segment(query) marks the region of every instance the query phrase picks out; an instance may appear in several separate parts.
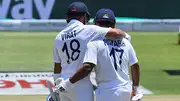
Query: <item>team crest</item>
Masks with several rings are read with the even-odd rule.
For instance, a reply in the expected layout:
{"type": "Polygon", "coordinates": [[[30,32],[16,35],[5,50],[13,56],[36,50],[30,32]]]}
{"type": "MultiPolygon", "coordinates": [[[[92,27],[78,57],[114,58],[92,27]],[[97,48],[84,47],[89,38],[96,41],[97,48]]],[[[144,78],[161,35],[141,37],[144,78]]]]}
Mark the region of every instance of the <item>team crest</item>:
{"type": "Polygon", "coordinates": [[[103,18],[109,18],[108,14],[104,14],[103,18]]]}

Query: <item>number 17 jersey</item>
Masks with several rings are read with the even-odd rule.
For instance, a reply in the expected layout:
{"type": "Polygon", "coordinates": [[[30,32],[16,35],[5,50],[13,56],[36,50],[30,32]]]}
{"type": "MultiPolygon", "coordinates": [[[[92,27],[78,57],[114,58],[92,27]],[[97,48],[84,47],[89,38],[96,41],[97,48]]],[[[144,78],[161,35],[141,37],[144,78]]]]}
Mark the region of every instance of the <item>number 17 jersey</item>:
{"type": "Polygon", "coordinates": [[[110,39],[99,40],[93,41],[88,43],[87,48],[84,59],[84,63],[89,62],[87,63],[92,63],[96,65],[95,70],[96,77],[96,81],[98,85],[98,87],[102,87],[102,86],[106,87],[123,86],[127,86],[131,87],[129,73],[129,67],[138,62],[135,51],[134,50],[131,44],[127,39],[124,38],[120,40],[108,40],[110,39]]]}

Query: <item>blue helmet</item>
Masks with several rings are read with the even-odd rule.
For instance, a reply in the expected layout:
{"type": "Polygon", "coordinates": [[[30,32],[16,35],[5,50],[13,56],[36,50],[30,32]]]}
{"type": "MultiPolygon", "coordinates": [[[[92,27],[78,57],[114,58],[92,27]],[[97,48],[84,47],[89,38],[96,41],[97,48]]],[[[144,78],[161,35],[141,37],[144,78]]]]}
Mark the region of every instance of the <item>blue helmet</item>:
{"type": "Polygon", "coordinates": [[[80,2],[73,2],[73,3],[69,5],[67,13],[67,15],[70,14],[82,13],[86,13],[87,15],[91,15],[90,14],[87,7],[84,3],[80,2]]]}
{"type": "Polygon", "coordinates": [[[94,19],[94,22],[101,21],[107,21],[112,23],[116,23],[115,15],[113,11],[111,9],[103,8],[99,10],[98,10],[94,19]]]}
{"type": "Polygon", "coordinates": [[[66,15],[71,17],[72,19],[74,15],[83,14],[87,15],[86,16],[87,23],[90,19],[90,14],[86,5],[82,2],[72,2],[74,3],[70,4],[66,13],[66,15]]]}

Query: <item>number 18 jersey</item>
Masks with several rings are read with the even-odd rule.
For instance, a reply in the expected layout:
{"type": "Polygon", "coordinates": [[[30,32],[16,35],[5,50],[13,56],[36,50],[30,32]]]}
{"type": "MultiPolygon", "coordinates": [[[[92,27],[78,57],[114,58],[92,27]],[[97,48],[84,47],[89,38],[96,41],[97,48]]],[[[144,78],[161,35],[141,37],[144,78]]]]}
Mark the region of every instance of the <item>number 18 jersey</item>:
{"type": "Polygon", "coordinates": [[[102,86],[106,87],[123,86],[131,86],[130,81],[129,73],[129,69],[128,67],[138,62],[135,51],[134,50],[131,44],[127,39],[124,38],[120,40],[108,40],[110,39],[99,40],[91,42],[88,43],[87,48],[84,59],[84,63],[88,62],[92,63],[96,65],[95,70],[96,77],[96,81],[98,85],[98,87],[102,86]]]}
{"type": "Polygon", "coordinates": [[[76,71],[78,67],[82,66],[83,60],[85,54],[85,50],[88,42],[97,38],[104,38],[104,37],[109,30],[111,28],[104,28],[93,25],[84,25],[80,22],[76,20],[71,20],[65,29],[64,29],[57,35],[55,40],[54,43],[54,56],[53,54],[54,62],[57,63],[61,63],[62,70],[61,73],[62,75],[66,75],[67,77],[67,78],[73,75],[76,71]]]}

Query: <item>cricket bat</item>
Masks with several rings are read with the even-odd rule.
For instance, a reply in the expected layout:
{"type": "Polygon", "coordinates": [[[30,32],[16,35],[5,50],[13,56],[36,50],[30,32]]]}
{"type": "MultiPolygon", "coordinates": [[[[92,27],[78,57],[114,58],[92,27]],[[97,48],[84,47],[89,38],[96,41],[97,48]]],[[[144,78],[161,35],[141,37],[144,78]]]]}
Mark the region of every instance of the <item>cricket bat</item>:
{"type": "Polygon", "coordinates": [[[50,92],[51,98],[52,96],[53,101],[58,101],[56,97],[55,91],[54,93],[50,82],[48,81],[46,81],[46,83],[50,92]]]}

